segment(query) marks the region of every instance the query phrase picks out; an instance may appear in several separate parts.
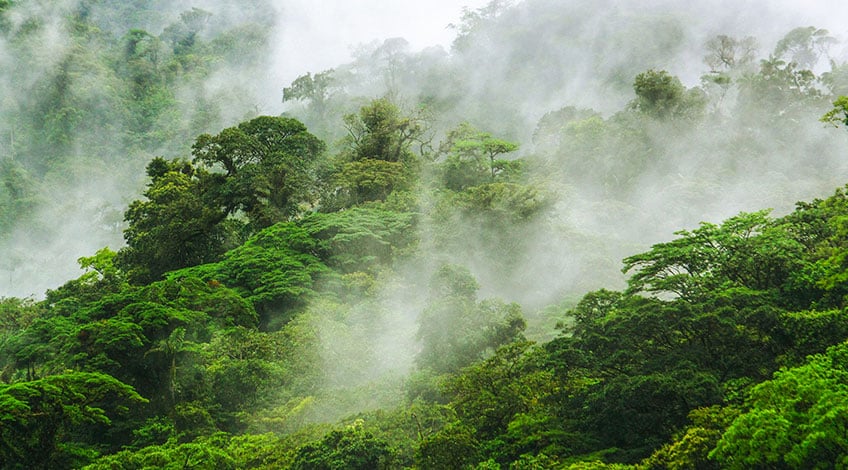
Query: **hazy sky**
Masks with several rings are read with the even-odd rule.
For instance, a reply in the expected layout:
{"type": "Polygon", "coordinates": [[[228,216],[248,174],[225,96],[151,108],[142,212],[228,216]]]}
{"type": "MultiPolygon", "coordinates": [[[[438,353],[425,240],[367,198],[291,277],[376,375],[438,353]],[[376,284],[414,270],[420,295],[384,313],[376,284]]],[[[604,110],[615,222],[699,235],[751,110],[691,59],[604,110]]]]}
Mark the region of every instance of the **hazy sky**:
{"type": "Polygon", "coordinates": [[[461,15],[462,7],[477,8],[487,4],[488,0],[288,0],[279,4],[283,23],[276,41],[278,63],[277,76],[286,83],[307,72],[318,72],[346,62],[351,58],[352,48],[359,44],[395,37],[402,37],[409,41],[413,49],[419,49],[438,44],[448,48],[455,34],[447,27],[451,23],[457,23],[461,15]]]}

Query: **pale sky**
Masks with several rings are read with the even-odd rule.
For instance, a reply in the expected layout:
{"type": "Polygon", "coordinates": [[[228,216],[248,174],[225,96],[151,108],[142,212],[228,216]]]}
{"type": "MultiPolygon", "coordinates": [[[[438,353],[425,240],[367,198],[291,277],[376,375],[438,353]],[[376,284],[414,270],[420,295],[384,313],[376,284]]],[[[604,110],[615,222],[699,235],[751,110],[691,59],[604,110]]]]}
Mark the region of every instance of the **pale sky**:
{"type": "Polygon", "coordinates": [[[446,26],[458,22],[464,5],[474,9],[484,6],[489,0],[304,0],[285,0],[280,7],[283,23],[276,41],[277,76],[286,83],[307,72],[318,72],[349,61],[352,50],[356,45],[394,37],[404,37],[415,51],[434,45],[443,45],[447,50],[455,34],[446,26]]]}

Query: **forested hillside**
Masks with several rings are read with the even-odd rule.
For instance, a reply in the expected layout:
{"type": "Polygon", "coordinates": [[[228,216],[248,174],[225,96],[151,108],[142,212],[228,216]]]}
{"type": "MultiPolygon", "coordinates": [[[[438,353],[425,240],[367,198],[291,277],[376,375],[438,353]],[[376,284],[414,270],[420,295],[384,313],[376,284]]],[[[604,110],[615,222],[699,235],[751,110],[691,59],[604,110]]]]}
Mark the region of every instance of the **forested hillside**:
{"type": "Polygon", "coordinates": [[[361,47],[353,62],[279,84],[276,100],[283,113],[261,113],[262,79],[280,11],[272,3],[70,2],[0,1],[0,62],[4,64],[0,94],[0,245],[5,265],[0,302],[0,468],[403,469],[843,468],[848,465],[848,131],[848,49],[834,32],[804,24],[761,39],[732,21],[733,10],[714,12],[728,32],[686,22],[705,10],[670,8],[670,1],[630,10],[616,2],[496,1],[464,12],[452,47],[414,51],[399,37],[361,47]],[[40,293],[38,275],[78,247],[93,247],[78,260],[79,274],[40,293]]]}
{"type": "Polygon", "coordinates": [[[5,255],[0,270],[0,290],[8,294],[42,297],[43,291],[74,275],[73,260],[107,245],[117,246],[121,241],[122,213],[127,204],[138,195],[146,162],[156,155],[180,155],[187,152],[194,137],[209,129],[222,127],[250,115],[256,104],[253,86],[245,77],[260,75],[274,18],[273,9],[263,2],[217,2],[213,12],[179,2],[82,0],[78,1],[11,1],[0,1],[0,160],[0,243],[5,255]]]}

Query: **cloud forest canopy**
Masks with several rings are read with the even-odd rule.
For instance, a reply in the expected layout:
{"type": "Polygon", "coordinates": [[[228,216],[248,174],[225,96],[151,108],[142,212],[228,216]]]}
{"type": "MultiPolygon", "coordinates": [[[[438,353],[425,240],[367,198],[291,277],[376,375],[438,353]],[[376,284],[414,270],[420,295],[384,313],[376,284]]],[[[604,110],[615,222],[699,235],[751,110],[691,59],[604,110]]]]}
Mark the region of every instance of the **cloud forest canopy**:
{"type": "Polygon", "coordinates": [[[31,274],[60,261],[53,253],[93,246],[77,260],[82,273],[51,284],[43,296],[0,297],[0,468],[263,468],[326,469],[719,468],[830,468],[848,463],[845,429],[848,187],[846,181],[848,67],[840,32],[790,23],[777,38],[733,19],[749,12],[739,5],[706,14],[727,29],[710,30],[698,19],[709,7],[678,4],[526,0],[464,10],[453,46],[415,51],[400,37],[360,47],[352,62],[276,84],[271,100],[261,94],[276,31],[287,19],[274,3],[56,2],[49,11],[34,1],[0,2],[0,63],[0,121],[0,243],[4,284],[29,293],[31,274]]]}

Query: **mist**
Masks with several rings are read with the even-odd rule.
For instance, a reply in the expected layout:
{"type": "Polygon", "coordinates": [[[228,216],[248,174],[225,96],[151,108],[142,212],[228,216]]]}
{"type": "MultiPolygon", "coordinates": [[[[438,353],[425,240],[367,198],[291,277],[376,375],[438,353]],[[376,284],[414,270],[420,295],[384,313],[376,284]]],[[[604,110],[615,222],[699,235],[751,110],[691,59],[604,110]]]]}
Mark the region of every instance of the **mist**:
{"type": "MultiPolygon", "coordinates": [[[[231,62],[210,71],[201,81],[172,91],[182,107],[182,119],[190,119],[204,103],[219,103],[214,120],[176,136],[166,145],[142,145],[142,149],[128,149],[121,143],[123,130],[112,126],[97,129],[102,145],[95,149],[86,137],[75,137],[68,152],[75,160],[90,160],[90,167],[77,166],[71,175],[59,173],[49,181],[50,193],[28,204],[29,222],[17,224],[1,236],[0,245],[9,254],[0,274],[0,295],[41,297],[46,289],[53,288],[79,273],[76,260],[108,245],[116,250],[122,246],[122,211],[143,189],[143,167],[152,156],[185,157],[192,138],[201,132],[215,132],[246,117],[262,114],[278,114],[281,110],[281,88],[302,73],[333,67],[350,59],[353,50],[363,44],[389,37],[406,36],[417,49],[437,45],[448,47],[453,34],[447,25],[457,19],[462,6],[446,1],[429,3],[397,2],[382,6],[379,1],[321,3],[320,7],[306,1],[233,3],[224,1],[176,2],[152,2],[140,5],[104,6],[99,2],[70,0],[62,2],[20,2],[8,12],[10,34],[0,39],[0,104],[3,157],[30,164],[23,131],[25,109],[34,107],[44,83],[54,79],[63,59],[75,53],[66,49],[72,43],[67,16],[81,12],[95,22],[103,32],[118,40],[134,28],[156,35],[179,20],[180,14],[195,8],[211,14],[202,34],[209,39],[236,26],[264,23],[269,27],[266,43],[258,52],[262,56],[248,65],[231,62]],[[28,24],[39,24],[34,36],[21,41],[28,24]]],[[[103,101],[112,77],[90,70],[88,79],[73,82],[67,94],[90,94],[89,103],[99,101],[108,108],[117,104],[103,101]]],[[[99,44],[90,54],[106,53],[99,44]]],[[[463,3],[474,8],[480,1],[463,3]]]]}
{"type": "MultiPolygon", "coordinates": [[[[446,230],[431,214],[437,209],[424,200],[421,241],[432,260],[407,266],[398,287],[387,282],[381,308],[395,314],[341,342],[331,342],[329,369],[347,373],[345,383],[353,376],[378,381],[391,375],[374,374],[375,370],[408,373],[416,368],[408,352],[417,348],[415,315],[426,308],[425,295],[413,296],[400,304],[386,301],[402,293],[421,289],[441,261],[467,266],[480,283],[479,299],[499,298],[520,303],[529,322],[528,335],[537,341],[546,338],[557,319],[544,309],[551,305],[573,305],[582,293],[599,288],[622,289],[626,284],[620,260],[704,222],[717,223],[740,212],[772,208],[774,217],[790,212],[796,202],[826,196],[843,184],[848,170],[843,151],[848,139],[817,121],[831,104],[824,98],[796,111],[752,102],[744,105],[734,90],[698,124],[687,128],[653,123],[641,130],[644,148],[633,149],[652,158],[637,163],[631,180],[606,183],[569,165],[570,153],[616,170],[620,154],[613,148],[606,162],[596,153],[578,153],[567,139],[552,147],[544,142],[543,117],[567,106],[593,111],[612,126],[633,99],[633,78],[648,69],[667,70],[689,88],[706,87],[701,79],[712,71],[704,62],[707,41],[718,35],[756,38],[757,50],[752,70],[769,57],[779,40],[799,25],[826,28],[836,41],[815,65],[818,74],[848,60],[845,41],[848,31],[832,12],[845,12],[846,6],[832,2],[801,7],[797,4],[766,2],[742,5],[732,2],[686,3],[669,1],[641,2],[576,2],[517,1],[446,50],[418,50],[410,44],[378,41],[358,50],[352,62],[335,66],[341,81],[333,102],[340,114],[355,112],[363,97],[393,96],[409,113],[423,97],[437,109],[438,118],[430,123],[440,136],[463,121],[522,144],[517,156],[541,168],[532,178],[544,191],[546,209],[508,233],[493,233],[484,219],[459,210],[449,216],[453,240],[434,240],[432,233],[446,230]],[[355,350],[334,351],[348,344],[383,344],[382,355],[355,350]],[[428,73],[446,69],[453,71],[448,82],[428,82],[428,73]],[[379,356],[398,359],[368,371],[357,366],[379,362],[379,356]],[[379,343],[380,338],[394,338],[392,343],[379,343]]],[[[342,135],[342,127],[320,127],[308,108],[291,102],[286,111],[322,130],[330,143],[342,135]]],[[[391,403],[359,403],[359,409],[377,408],[391,403]]],[[[382,386],[402,390],[402,383],[393,382],[382,386]]],[[[569,124],[560,120],[554,134],[569,124]]],[[[328,69],[323,64],[312,73],[328,69]]]]}
{"type": "Polygon", "coordinates": [[[124,210],[146,189],[145,165],[155,156],[190,158],[192,139],[262,114],[293,116],[302,121],[337,154],[343,152],[344,117],[376,98],[389,97],[401,110],[426,122],[434,162],[445,161],[436,149],[461,122],[521,146],[509,158],[524,161],[529,168],[520,183],[535,188],[533,213],[505,231],[496,229],[512,200],[486,214],[437,202],[439,194],[419,194],[419,244],[426,255],[402,262],[393,272],[373,275],[377,291],[352,302],[318,300],[303,309],[320,340],[323,386],[306,421],[329,422],[359,411],[397,405],[421,347],[419,315],[428,308],[427,282],[444,262],[467,267],[480,284],[474,303],[496,298],[519,305],[528,319],[530,340],[549,338],[557,318],[544,307],[572,304],[588,290],[625,286],[620,260],[706,221],[716,223],[739,212],[773,208],[775,216],[790,212],[796,201],[826,196],[846,181],[848,137],[817,121],[830,105],[827,95],[812,98],[795,108],[746,96],[744,74],[753,74],[793,27],[827,28],[834,41],[811,68],[819,75],[848,62],[848,5],[840,1],[801,2],[528,0],[509,2],[433,2],[341,1],[161,2],[106,8],[98,1],[61,2],[17,2],[7,14],[9,22],[0,43],[0,157],[9,167],[6,188],[23,181],[26,198],[11,189],[0,195],[0,248],[5,256],[0,268],[0,296],[37,297],[82,274],[75,261],[107,245],[115,251],[123,246],[124,210]],[[648,70],[665,70],[708,104],[701,118],[679,125],[634,114],[634,77],[648,70]],[[726,72],[738,80],[719,103],[703,78],[713,72],[704,62],[707,42],[718,35],[756,39],[755,59],[746,68],[726,72]],[[332,70],[334,81],[321,108],[304,98],[283,102],[283,89],[302,76],[332,70]],[[86,33],[88,49],[71,49],[81,34],[68,16],[91,17],[100,30],[86,33]],[[113,111],[142,93],[138,114],[167,102],[142,121],[113,111]],[[203,56],[203,47],[180,56],[180,45],[190,37],[192,44],[230,44],[220,56],[203,56]],[[142,78],[171,68],[163,82],[148,86],[142,78]],[[130,76],[144,90],[124,90],[121,79],[130,76]],[[353,393],[347,402],[343,390],[372,388],[380,394],[353,393]],[[60,94],[58,110],[45,105],[50,92],[60,94]],[[135,43],[131,32],[139,28],[148,33],[135,43]],[[123,57],[132,42],[136,56],[123,57]],[[96,61],[108,55],[111,68],[96,61]]]}
{"type": "MultiPolygon", "coordinates": [[[[157,34],[192,6],[212,13],[208,37],[230,25],[248,24],[258,18],[271,22],[267,46],[252,67],[222,67],[206,76],[197,86],[176,92],[188,118],[199,100],[226,102],[208,127],[194,131],[214,132],[249,115],[278,113],[286,108],[281,101],[281,88],[306,71],[315,73],[349,63],[367,72],[367,52],[380,46],[382,40],[397,37],[407,41],[403,55],[457,67],[465,80],[463,96],[455,97],[451,88],[427,90],[433,83],[419,83],[415,77],[399,78],[400,98],[411,101],[423,93],[458,100],[455,117],[448,116],[434,126],[443,130],[463,120],[520,142],[525,153],[530,152],[534,124],[546,113],[567,105],[590,108],[609,115],[631,100],[630,82],[635,74],[650,68],[665,68],[689,86],[696,86],[704,72],[703,43],[717,34],[756,37],[762,57],[784,33],[801,24],[828,29],[841,43],[829,51],[833,60],[844,60],[848,52],[843,40],[848,30],[839,20],[848,13],[842,2],[816,2],[802,6],[789,2],[760,2],[742,7],[731,2],[687,4],[673,1],[640,2],[637,10],[629,2],[514,2],[504,17],[507,22],[539,22],[532,37],[510,37],[509,27],[480,32],[469,47],[480,49],[463,55],[450,50],[463,7],[471,12],[485,5],[485,1],[457,3],[445,1],[424,7],[417,3],[341,2],[316,6],[303,2],[257,3],[240,7],[220,2],[154,4],[123,16],[100,12],[97,2],[66,2],[60,6],[28,3],[10,11],[13,31],[35,17],[44,22],[37,39],[15,53],[5,38],[0,46],[0,60],[5,61],[2,85],[4,143],[12,153],[16,125],[20,126],[20,110],[29,106],[26,92],[53,74],[66,51],[68,28],[62,15],[84,7],[103,29],[119,36],[136,27],[157,34]],[[33,66],[24,68],[11,65],[25,56],[33,66]],[[457,64],[459,57],[472,58],[472,62],[457,64]],[[348,61],[359,53],[358,63],[348,61]]],[[[106,144],[91,154],[90,147],[78,141],[71,153],[92,161],[92,165],[120,165],[107,172],[95,167],[78,172],[78,179],[65,180],[66,174],[50,182],[52,199],[30,206],[36,226],[51,226],[34,236],[32,227],[26,225],[3,236],[14,260],[14,269],[4,268],[0,289],[4,295],[37,296],[75,275],[76,259],[104,246],[121,247],[121,211],[142,189],[141,167],[154,155],[185,156],[192,136],[184,132],[176,148],[146,148],[137,155],[121,156],[128,150],[106,144]]],[[[348,82],[347,87],[364,96],[379,96],[390,90],[348,82]]],[[[697,216],[712,220],[740,207],[726,201],[715,205],[735,209],[697,216]]],[[[666,236],[680,221],[689,226],[699,220],[677,219],[657,233],[666,236]]],[[[328,126],[340,128],[339,115],[328,126]]],[[[691,214],[704,214],[693,206],[691,214]]],[[[109,77],[93,76],[95,82],[109,77]]],[[[340,134],[328,133],[331,141],[340,134]]]]}
{"type": "MultiPolygon", "coordinates": [[[[699,87],[710,69],[704,62],[706,41],[720,34],[756,40],[756,61],[768,58],[778,41],[793,28],[812,25],[827,29],[836,41],[814,67],[820,72],[846,60],[846,27],[839,20],[846,7],[838,2],[819,2],[803,6],[787,2],[759,2],[742,6],[731,2],[579,2],[525,1],[506,6],[485,24],[454,43],[450,52],[431,50],[417,52],[411,45],[394,42],[376,43],[359,50],[354,61],[336,68],[342,84],[333,99],[340,114],[354,112],[362,97],[392,95],[410,110],[424,97],[439,111],[437,121],[430,123],[439,136],[462,121],[522,144],[519,156],[546,165],[544,181],[553,209],[518,236],[522,252],[508,277],[485,245],[485,233],[469,223],[461,245],[444,256],[471,267],[487,295],[498,294],[536,309],[562,296],[604,286],[621,286],[625,277],[619,272],[619,259],[672,236],[674,231],[696,227],[700,221],[719,221],[738,212],[772,207],[776,216],[790,211],[796,201],[822,196],[841,184],[845,169],[839,143],[844,140],[816,120],[830,106],[826,99],[812,104],[789,124],[769,126],[770,114],[783,115],[787,110],[762,107],[712,113],[698,128],[681,132],[667,126],[646,130],[646,151],[656,153],[654,161],[644,162],[629,189],[610,199],[591,177],[583,180],[560,171],[569,151],[567,143],[557,149],[536,145],[537,125],[546,114],[567,106],[592,110],[608,120],[633,100],[633,77],[647,69],[667,70],[689,88],[699,87]],[[434,85],[427,74],[447,69],[451,81],[434,85]]],[[[321,127],[309,112],[292,103],[287,110],[315,128],[321,127]]],[[[343,129],[331,126],[323,135],[331,142],[342,135],[343,129]]]]}
{"type": "MultiPolygon", "coordinates": [[[[364,0],[352,1],[334,0],[317,3],[304,0],[278,2],[276,6],[282,19],[273,39],[274,49],[271,58],[277,84],[287,84],[306,72],[319,72],[351,61],[356,48],[366,44],[391,38],[404,38],[415,51],[437,46],[449,49],[456,32],[449,26],[457,22],[463,8],[479,8],[485,4],[486,0],[466,1],[438,0],[425,3],[410,1],[387,2],[378,0],[364,0]]],[[[268,102],[279,102],[279,88],[277,91],[268,102]]]]}

